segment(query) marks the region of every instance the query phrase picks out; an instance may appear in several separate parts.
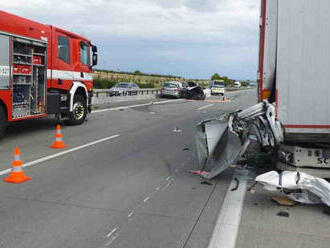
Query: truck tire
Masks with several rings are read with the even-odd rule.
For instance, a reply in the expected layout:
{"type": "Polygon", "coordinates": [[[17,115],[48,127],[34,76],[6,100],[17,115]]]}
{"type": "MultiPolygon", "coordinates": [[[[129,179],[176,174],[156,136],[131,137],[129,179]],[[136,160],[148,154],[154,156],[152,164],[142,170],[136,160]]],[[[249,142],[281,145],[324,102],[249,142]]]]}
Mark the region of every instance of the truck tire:
{"type": "Polygon", "coordinates": [[[87,113],[87,107],[86,102],[83,96],[79,95],[75,95],[77,96],[74,96],[73,106],[73,110],[71,114],[70,112],[70,118],[68,122],[69,125],[79,125],[83,123],[85,121],[87,113]]]}
{"type": "Polygon", "coordinates": [[[6,113],[5,109],[1,106],[0,107],[0,139],[2,139],[5,135],[6,130],[7,126],[7,120],[6,113]]]}

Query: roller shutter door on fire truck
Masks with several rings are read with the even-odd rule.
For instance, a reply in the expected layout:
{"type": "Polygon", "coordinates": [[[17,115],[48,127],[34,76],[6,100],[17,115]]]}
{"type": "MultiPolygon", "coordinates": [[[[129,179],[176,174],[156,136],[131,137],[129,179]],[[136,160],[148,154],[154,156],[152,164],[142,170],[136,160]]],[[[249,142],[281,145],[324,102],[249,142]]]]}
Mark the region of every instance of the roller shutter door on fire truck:
{"type": "Polygon", "coordinates": [[[8,37],[1,35],[0,36],[0,89],[7,89],[9,88],[10,76],[10,60],[9,58],[10,54],[9,37],[8,37]]]}

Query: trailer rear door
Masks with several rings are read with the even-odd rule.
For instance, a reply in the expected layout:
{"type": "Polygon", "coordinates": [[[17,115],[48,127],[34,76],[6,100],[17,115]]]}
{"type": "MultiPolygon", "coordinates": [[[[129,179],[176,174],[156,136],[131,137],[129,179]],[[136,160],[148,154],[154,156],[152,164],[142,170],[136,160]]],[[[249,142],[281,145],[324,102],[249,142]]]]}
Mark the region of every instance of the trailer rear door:
{"type": "Polygon", "coordinates": [[[329,95],[330,83],[330,0],[279,0],[277,56],[277,75],[278,107],[278,116],[285,128],[287,134],[293,133],[330,134],[330,99],[329,95]]]}
{"type": "Polygon", "coordinates": [[[272,90],[275,90],[275,83],[276,61],[277,37],[277,10],[278,0],[261,0],[260,32],[259,57],[258,85],[258,98],[260,102],[265,99],[269,99],[272,94],[272,90]]]}

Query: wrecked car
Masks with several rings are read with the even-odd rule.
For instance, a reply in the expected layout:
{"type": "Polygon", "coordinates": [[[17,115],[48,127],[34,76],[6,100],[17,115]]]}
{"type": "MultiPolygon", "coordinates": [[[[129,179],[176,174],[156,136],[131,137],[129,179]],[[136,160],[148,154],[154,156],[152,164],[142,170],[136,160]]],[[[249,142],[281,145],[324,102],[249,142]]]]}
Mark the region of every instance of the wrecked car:
{"type": "Polygon", "coordinates": [[[206,96],[204,93],[203,89],[202,87],[197,85],[195,82],[189,81],[190,82],[183,83],[183,87],[181,90],[181,94],[184,98],[188,99],[201,100],[205,100],[206,96]]]}

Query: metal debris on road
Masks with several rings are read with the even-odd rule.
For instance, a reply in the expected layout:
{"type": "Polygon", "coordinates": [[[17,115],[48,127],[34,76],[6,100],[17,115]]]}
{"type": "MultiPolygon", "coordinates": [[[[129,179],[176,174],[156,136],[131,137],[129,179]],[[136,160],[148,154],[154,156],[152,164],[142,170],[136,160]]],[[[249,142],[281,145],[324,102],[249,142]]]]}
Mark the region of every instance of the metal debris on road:
{"type": "Polygon", "coordinates": [[[189,171],[193,174],[203,176],[207,176],[208,172],[199,170],[194,170],[196,171],[189,171]]]}
{"type": "Polygon", "coordinates": [[[175,127],[173,131],[173,132],[177,133],[181,133],[183,131],[177,127],[175,127]]]}
{"type": "Polygon", "coordinates": [[[239,180],[236,178],[234,178],[235,183],[236,181],[236,186],[235,187],[230,190],[232,191],[236,191],[239,187],[239,180]]]}
{"type": "Polygon", "coordinates": [[[263,148],[271,150],[278,146],[283,140],[283,131],[280,123],[275,119],[275,107],[266,100],[245,110],[232,113],[227,119],[223,115],[218,119],[214,119],[206,120],[197,125],[196,141],[198,162],[198,169],[208,171],[207,179],[211,179],[221,173],[245,154],[252,140],[258,142],[263,148]]]}
{"type": "Polygon", "coordinates": [[[216,119],[202,121],[197,127],[196,142],[196,150],[198,161],[198,170],[209,172],[206,174],[200,175],[207,179],[211,179],[218,175],[226,169],[238,158],[242,149],[239,138],[234,133],[230,132],[229,133],[228,124],[226,120],[216,119]]]}
{"type": "Polygon", "coordinates": [[[294,201],[290,199],[287,197],[278,196],[275,196],[271,197],[271,200],[277,202],[279,205],[284,206],[292,206],[294,205],[294,201]]]}
{"type": "Polygon", "coordinates": [[[309,175],[309,174],[297,172],[287,171],[283,171],[281,174],[275,171],[271,171],[258,176],[257,176],[255,180],[263,185],[266,190],[271,191],[285,191],[286,195],[291,199],[298,202],[306,204],[318,204],[323,203],[330,207],[330,183],[323,179],[309,175]]]}
{"type": "Polygon", "coordinates": [[[283,217],[287,217],[288,218],[289,217],[289,213],[285,211],[281,211],[277,213],[277,216],[283,217]]]}
{"type": "Polygon", "coordinates": [[[205,180],[201,182],[201,184],[206,185],[213,185],[210,181],[206,180],[205,180]]]}
{"type": "Polygon", "coordinates": [[[325,215],[329,215],[330,217],[330,207],[327,207],[327,208],[323,210],[323,212],[325,215]]]}

